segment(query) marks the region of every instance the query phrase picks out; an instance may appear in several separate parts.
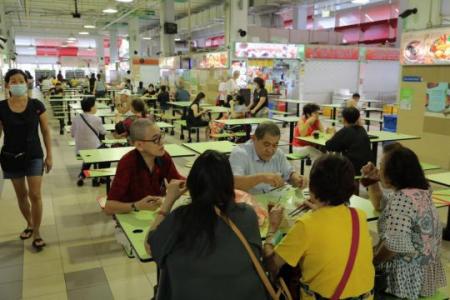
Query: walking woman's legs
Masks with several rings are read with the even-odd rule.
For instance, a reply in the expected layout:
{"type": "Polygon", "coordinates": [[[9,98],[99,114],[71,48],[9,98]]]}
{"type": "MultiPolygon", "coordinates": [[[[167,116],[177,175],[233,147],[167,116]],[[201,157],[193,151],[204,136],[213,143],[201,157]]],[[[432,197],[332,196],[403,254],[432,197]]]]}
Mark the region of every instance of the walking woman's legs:
{"type": "Polygon", "coordinates": [[[28,195],[30,199],[31,205],[31,213],[33,225],[33,230],[34,240],[41,238],[39,229],[41,224],[42,218],[43,209],[42,202],[41,188],[42,182],[42,176],[31,176],[27,177],[27,181],[29,190],[28,195]]]}
{"type": "Polygon", "coordinates": [[[32,218],[31,215],[30,203],[28,199],[28,193],[27,188],[25,182],[25,177],[20,178],[12,179],[11,179],[17,198],[20,210],[27,223],[27,228],[33,228],[32,218]]]}

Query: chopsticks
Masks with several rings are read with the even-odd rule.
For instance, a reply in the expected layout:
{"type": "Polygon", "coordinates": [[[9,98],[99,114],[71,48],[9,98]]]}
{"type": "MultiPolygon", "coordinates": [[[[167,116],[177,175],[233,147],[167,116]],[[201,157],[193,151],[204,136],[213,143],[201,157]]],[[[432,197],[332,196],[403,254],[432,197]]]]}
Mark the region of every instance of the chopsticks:
{"type": "Polygon", "coordinates": [[[289,213],[288,216],[293,217],[299,215],[300,213],[308,211],[310,209],[309,207],[305,205],[302,205],[298,207],[289,213]]]}
{"type": "Polygon", "coordinates": [[[266,192],[267,193],[280,189],[281,189],[287,186],[286,182],[285,184],[284,184],[281,186],[273,188],[266,192]]]}

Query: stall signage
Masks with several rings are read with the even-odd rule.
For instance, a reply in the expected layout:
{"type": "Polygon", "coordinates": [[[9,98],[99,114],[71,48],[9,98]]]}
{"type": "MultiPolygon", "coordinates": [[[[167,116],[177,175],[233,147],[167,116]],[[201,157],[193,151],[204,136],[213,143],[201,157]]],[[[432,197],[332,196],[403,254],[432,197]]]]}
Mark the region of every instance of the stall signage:
{"type": "Polygon", "coordinates": [[[398,61],[400,57],[400,50],[398,49],[393,49],[373,48],[366,48],[365,58],[368,60],[385,60],[398,61]]]}
{"type": "Polygon", "coordinates": [[[435,65],[450,64],[450,28],[440,28],[426,31],[406,32],[402,35],[400,62],[405,65],[435,65]]]}
{"type": "Polygon", "coordinates": [[[201,69],[207,69],[211,68],[220,69],[228,68],[228,62],[229,58],[227,50],[223,52],[216,52],[196,54],[191,56],[191,62],[192,68],[201,69]]]}
{"type": "Polygon", "coordinates": [[[262,43],[241,43],[239,42],[235,44],[235,58],[245,58],[268,59],[302,59],[303,45],[289,44],[262,43]]]}
{"type": "Polygon", "coordinates": [[[159,58],[159,65],[160,69],[180,69],[181,65],[179,56],[171,56],[173,57],[169,57],[159,58]]]}
{"type": "Polygon", "coordinates": [[[269,68],[273,67],[274,63],[274,60],[272,59],[253,59],[248,61],[248,66],[253,67],[269,67],[269,68]]]}
{"type": "Polygon", "coordinates": [[[325,59],[348,60],[359,60],[359,48],[355,47],[338,47],[316,46],[311,46],[306,46],[305,57],[308,59],[325,59]]]}

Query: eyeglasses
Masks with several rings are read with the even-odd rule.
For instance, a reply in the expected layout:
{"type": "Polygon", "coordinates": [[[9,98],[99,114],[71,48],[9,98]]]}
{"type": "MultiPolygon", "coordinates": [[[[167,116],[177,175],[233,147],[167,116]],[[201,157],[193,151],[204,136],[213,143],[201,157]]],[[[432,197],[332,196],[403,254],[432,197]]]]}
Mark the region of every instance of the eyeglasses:
{"type": "Polygon", "coordinates": [[[165,136],[165,132],[161,132],[159,135],[152,139],[148,140],[140,139],[140,141],[145,142],[150,142],[154,144],[158,144],[158,146],[161,142],[161,140],[163,140],[165,136]]]}

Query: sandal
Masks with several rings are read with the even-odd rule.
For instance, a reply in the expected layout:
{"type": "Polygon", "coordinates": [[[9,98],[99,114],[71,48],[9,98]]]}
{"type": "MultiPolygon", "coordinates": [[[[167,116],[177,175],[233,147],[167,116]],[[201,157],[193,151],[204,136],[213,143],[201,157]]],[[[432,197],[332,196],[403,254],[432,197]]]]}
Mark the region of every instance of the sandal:
{"type": "Polygon", "coordinates": [[[45,242],[40,238],[38,238],[33,240],[32,245],[35,250],[39,252],[40,251],[46,246],[45,242]]]}
{"type": "Polygon", "coordinates": [[[23,240],[29,239],[32,235],[33,233],[33,229],[28,227],[28,228],[25,229],[20,235],[20,239],[23,240]]]}

